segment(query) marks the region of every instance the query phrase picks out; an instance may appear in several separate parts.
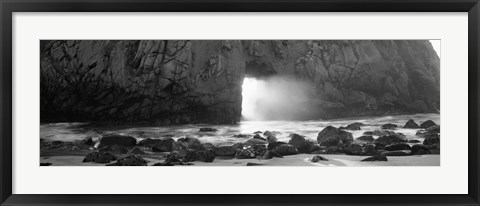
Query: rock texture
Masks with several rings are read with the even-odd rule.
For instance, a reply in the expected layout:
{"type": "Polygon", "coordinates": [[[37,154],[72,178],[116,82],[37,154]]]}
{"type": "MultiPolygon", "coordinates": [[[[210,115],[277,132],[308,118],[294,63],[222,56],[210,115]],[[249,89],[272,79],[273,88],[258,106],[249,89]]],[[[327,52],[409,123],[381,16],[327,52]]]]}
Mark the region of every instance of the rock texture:
{"type": "Polygon", "coordinates": [[[41,73],[41,118],[42,122],[59,121],[97,121],[172,124],[197,123],[234,123],[240,121],[242,100],[241,89],[245,75],[261,78],[272,76],[282,76],[295,79],[303,84],[309,96],[297,100],[299,108],[305,108],[304,119],[332,118],[353,116],[395,114],[419,112],[438,112],[439,106],[439,58],[428,41],[421,40],[395,41],[353,41],[261,40],[218,40],[201,41],[197,40],[100,40],[62,41],[41,40],[41,73]]]}

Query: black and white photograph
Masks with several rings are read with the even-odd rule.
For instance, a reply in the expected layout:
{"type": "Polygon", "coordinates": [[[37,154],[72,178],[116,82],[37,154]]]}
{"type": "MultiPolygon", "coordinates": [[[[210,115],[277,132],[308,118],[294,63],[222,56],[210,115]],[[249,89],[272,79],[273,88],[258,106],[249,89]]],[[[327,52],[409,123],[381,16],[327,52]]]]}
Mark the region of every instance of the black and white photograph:
{"type": "Polygon", "coordinates": [[[440,43],[440,39],[322,40],[288,39],[232,40],[110,40],[54,39],[40,41],[40,166],[306,166],[349,166],[353,167],[418,166],[440,166],[440,43]]]}

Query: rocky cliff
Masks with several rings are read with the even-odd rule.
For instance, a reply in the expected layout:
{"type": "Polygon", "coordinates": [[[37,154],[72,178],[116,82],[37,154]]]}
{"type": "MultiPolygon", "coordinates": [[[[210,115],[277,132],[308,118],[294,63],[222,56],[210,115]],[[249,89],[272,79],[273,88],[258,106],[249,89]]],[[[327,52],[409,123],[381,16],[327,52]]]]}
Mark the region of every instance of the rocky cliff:
{"type": "Polygon", "coordinates": [[[310,119],[425,112],[438,112],[440,105],[440,60],[429,41],[420,40],[398,41],[353,41],[259,40],[150,40],[132,41],[128,40],[60,41],[41,41],[40,71],[41,79],[41,118],[42,122],[59,121],[101,121],[131,123],[149,122],[161,124],[210,123],[234,123],[240,121],[242,100],[241,87],[245,75],[260,78],[275,76],[285,76],[301,83],[309,95],[297,101],[299,110],[305,113],[301,118],[310,119]]]}

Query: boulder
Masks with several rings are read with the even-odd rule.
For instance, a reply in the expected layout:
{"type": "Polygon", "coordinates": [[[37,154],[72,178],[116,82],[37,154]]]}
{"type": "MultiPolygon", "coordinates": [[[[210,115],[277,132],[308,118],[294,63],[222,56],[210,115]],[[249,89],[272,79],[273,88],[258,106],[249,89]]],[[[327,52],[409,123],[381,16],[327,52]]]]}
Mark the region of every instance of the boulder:
{"type": "Polygon", "coordinates": [[[215,152],[216,147],[211,143],[203,143],[202,145],[204,149],[205,147],[205,150],[214,150],[215,152]]]}
{"type": "Polygon", "coordinates": [[[180,138],[176,141],[183,143],[186,147],[187,149],[200,150],[205,150],[205,149],[202,144],[197,138],[191,137],[183,137],[185,138],[180,138]]]}
{"type": "Polygon", "coordinates": [[[135,147],[129,152],[132,154],[145,154],[145,152],[141,149],[139,147],[135,147]]]}
{"type": "Polygon", "coordinates": [[[425,145],[423,146],[427,147],[431,155],[432,154],[440,154],[440,145],[425,145]]]}
{"type": "Polygon", "coordinates": [[[410,139],[412,140],[408,140],[408,143],[420,143],[421,141],[414,139],[410,139]]]}
{"type": "Polygon", "coordinates": [[[325,152],[327,153],[325,154],[340,154],[342,152],[338,146],[330,146],[328,147],[327,148],[325,152]]]}
{"type": "Polygon", "coordinates": [[[277,146],[284,144],[288,144],[284,142],[272,142],[274,143],[269,143],[267,147],[269,151],[270,150],[274,150],[277,146]]]}
{"type": "Polygon", "coordinates": [[[341,144],[348,143],[353,141],[353,137],[351,133],[341,130],[332,126],[328,126],[322,130],[317,136],[317,140],[321,146],[336,146],[341,144]]]}
{"type": "Polygon", "coordinates": [[[373,144],[368,144],[364,146],[362,152],[364,153],[362,154],[369,155],[377,155],[378,153],[376,149],[375,150],[375,145],[373,144]]]}
{"type": "Polygon", "coordinates": [[[409,119],[403,127],[404,128],[409,128],[413,129],[420,128],[420,127],[413,119],[409,119]]]}
{"type": "Polygon", "coordinates": [[[348,155],[363,155],[363,149],[361,145],[356,143],[352,143],[347,146],[343,148],[344,153],[348,155]]]}
{"type": "Polygon", "coordinates": [[[411,155],[411,151],[409,150],[397,150],[395,151],[386,151],[381,153],[381,155],[388,156],[407,156],[411,155]]]}
{"type": "Polygon", "coordinates": [[[396,124],[388,123],[386,124],[384,124],[380,127],[383,129],[396,129],[397,127],[397,125],[396,124]]]}
{"type": "Polygon", "coordinates": [[[420,124],[420,127],[425,129],[433,126],[437,125],[436,123],[431,120],[428,120],[420,124]]]}
{"type": "Polygon", "coordinates": [[[274,136],[267,136],[266,141],[267,139],[267,143],[270,143],[268,144],[275,142],[277,142],[277,138],[274,136]]]}
{"type": "Polygon", "coordinates": [[[117,144],[113,145],[107,145],[99,149],[99,152],[109,152],[113,154],[124,154],[128,153],[128,149],[125,147],[121,145],[116,145],[117,144]]]}
{"type": "Polygon", "coordinates": [[[218,130],[214,128],[201,128],[200,127],[199,132],[217,132],[218,130]]]}
{"type": "Polygon", "coordinates": [[[438,134],[430,134],[426,136],[424,142],[423,140],[423,145],[435,145],[440,146],[440,135],[438,134]]]}
{"type": "Polygon", "coordinates": [[[356,140],[366,142],[373,142],[375,139],[374,140],[373,136],[367,135],[369,136],[364,135],[362,136],[361,136],[355,139],[356,140]]]}
{"type": "Polygon", "coordinates": [[[251,149],[241,149],[243,150],[238,150],[235,155],[235,158],[240,159],[250,159],[255,158],[255,152],[251,149]]]}
{"type": "Polygon", "coordinates": [[[398,143],[394,144],[385,146],[385,150],[389,151],[404,150],[411,150],[411,146],[409,144],[403,143],[398,143]]]}
{"type": "Polygon", "coordinates": [[[107,145],[120,145],[126,147],[131,147],[135,146],[137,142],[136,139],[130,136],[127,136],[115,134],[113,134],[104,136],[100,139],[100,143],[98,147],[101,148],[107,145]]]}
{"type": "Polygon", "coordinates": [[[205,162],[213,162],[215,158],[215,152],[212,150],[203,150],[199,151],[195,150],[188,150],[182,160],[184,162],[192,162],[196,161],[205,162]]]}
{"type": "Polygon", "coordinates": [[[324,157],[317,155],[316,155],[311,158],[311,162],[328,161],[328,159],[324,157]]]}
{"type": "Polygon", "coordinates": [[[298,153],[297,149],[292,145],[288,144],[280,144],[273,150],[274,152],[279,154],[283,156],[289,155],[293,155],[298,153]]]}
{"type": "Polygon", "coordinates": [[[87,154],[83,160],[83,162],[87,162],[104,163],[108,163],[116,160],[116,157],[112,154],[108,152],[92,152],[88,154],[87,154]]]}
{"type": "Polygon", "coordinates": [[[290,139],[291,138],[288,143],[292,145],[296,148],[299,153],[310,153],[314,144],[314,143],[305,139],[305,136],[299,135],[294,133],[290,135],[290,139]]]}
{"type": "Polygon", "coordinates": [[[360,161],[388,161],[387,157],[384,155],[377,155],[373,156],[366,158],[360,161]]]}
{"type": "Polygon", "coordinates": [[[131,155],[124,158],[122,158],[118,160],[114,163],[106,165],[107,166],[147,166],[147,164],[148,162],[138,155],[131,155]]]}
{"type": "Polygon", "coordinates": [[[162,141],[163,140],[159,139],[145,138],[147,139],[143,139],[137,144],[140,146],[142,146],[151,147],[157,143],[162,141]]]}
{"type": "Polygon", "coordinates": [[[413,155],[417,155],[430,154],[430,153],[429,149],[425,146],[421,144],[416,144],[411,147],[411,151],[413,155]]]}
{"type": "Polygon", "coordinates": [[[249,148],[252,149],[254,151],[255,155],[255,156],[259,157],[264,156],[264,155],[267,150],[267,146],[265,145],[257,144],[259,145],[253,145],[249,148]]]}
{"type": "Polygon", "coordinates": [[[348,125],[346,127],[342,127],[338,129],[354,130],[359,130],[362,128],[360,127],[364,125],[364,124],[359,122],[356,122],[352,123],[348,125]]]}
{"type": "Polygon", "coordinates": [[[170,152],[175,150],[176,149],[176,145],[175,140],[169,137],[165,137],[161,139],[160,140],[152,146],[152,151],[155,152],[170,152]]]}
{"type": "Polygon", "coordinates": [[[403,134],[397,133],[393,135],[388,135],[382,136],[376,139],[375,142],[378,143],[382,144],[387,145],[394,143],[403,142],[407,142],[407,141],[406,137],[403,134]]]}
{"type": "Polygon", "coordinates": [[[428,132],[430,134],[436,134],[440,133],[440,127],[439,125],[436,125],[429,127],[425,129],[427,133],[428,132]]]}
{"type": "Polygon", "coordinates": [[[283,156],[273,151],[267,150],[262,157],[264,159],[271,159],[275,157],[279,158],[283,158],[283,156]]]}
{"type": "Polygon", "coordinates": [[[215,150],[215,155],[218,156],[233,156],[231,157],[235,156],[236,152],[236,149],[232,146],[218,146],[215,150]]]}

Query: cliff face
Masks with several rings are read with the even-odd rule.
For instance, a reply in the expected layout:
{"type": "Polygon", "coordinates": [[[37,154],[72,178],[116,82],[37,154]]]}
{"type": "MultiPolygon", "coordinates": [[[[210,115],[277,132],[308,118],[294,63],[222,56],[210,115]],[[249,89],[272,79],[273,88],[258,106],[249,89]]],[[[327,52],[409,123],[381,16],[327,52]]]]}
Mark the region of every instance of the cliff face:
{"type": "Polygon", "coordinates": [[[41,121],[107,121],[136,123],[143,122],[153,122],[161,124],[207,123],[234,123],[240,121],[242,100],[241,87],[245,75],[257,77],[276,76],[288,77],[302,83],[309,96],[298,100],[298,106],[306,114],[301,117],[309,119],[419,112],[435,112],[439,110],[440,81],[439,58],[428,41],[419,40],[405,41],[301,41],[207,40],[192,40],[92,41],[83,40],[79,41],[41,41],[41,121]]]}

